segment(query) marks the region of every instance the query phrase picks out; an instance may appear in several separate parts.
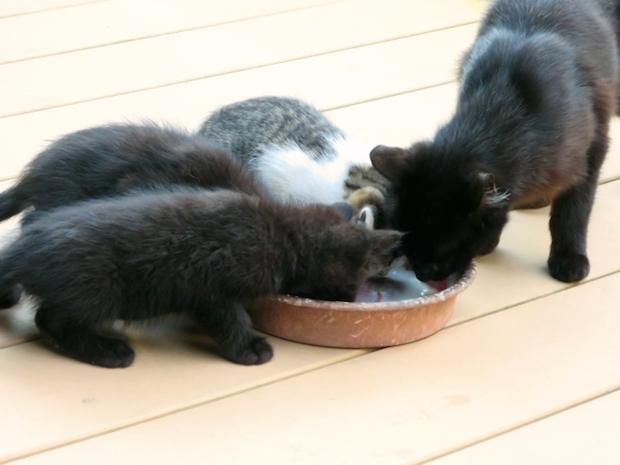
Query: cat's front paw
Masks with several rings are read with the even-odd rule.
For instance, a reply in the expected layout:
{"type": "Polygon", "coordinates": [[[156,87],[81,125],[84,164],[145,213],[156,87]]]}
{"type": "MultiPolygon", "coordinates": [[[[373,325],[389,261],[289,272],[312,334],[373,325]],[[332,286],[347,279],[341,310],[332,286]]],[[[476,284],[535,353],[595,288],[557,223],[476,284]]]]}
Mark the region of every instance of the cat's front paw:
{"type": "Polygon", "coordinates": [[[550,275],[554,278],[560,281],[569,283],[579,281],[585,278],[589,273],[590,267],[588,258],[585,255],[572,253],[552,253],[548,260],[548,266],[550,275]]]}
{"type": "Polygon", "coordinates": [[[258,365],[268,362],[273,356],[273,349],[269,343],[262,337],[255,336],[250,340],[248,344],[242,347],[230,348],[222,348],[222,355],[227,359],[235,363],[246,365],[258,365]]]}
{"type": "Polygon", "coordinates": [[[135,357],[135,353],[130,344],[126,340],[101,336],[93,334],[85,334],[69,338],[61,344],[55,344],[59,349],[75,359],[94,365],[109,368],[121,368],[131,365],[135,357]]]}

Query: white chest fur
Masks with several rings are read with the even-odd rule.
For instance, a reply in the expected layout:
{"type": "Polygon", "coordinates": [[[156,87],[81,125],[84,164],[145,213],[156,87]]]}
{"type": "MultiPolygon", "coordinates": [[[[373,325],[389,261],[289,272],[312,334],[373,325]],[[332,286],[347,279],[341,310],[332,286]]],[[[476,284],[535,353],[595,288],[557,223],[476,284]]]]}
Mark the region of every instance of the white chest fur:
{"type": "Polygon", "coordinates": [[[369,148],[359,141],[347,137],[330,141],[337,156],[331,160],[315,160],[303,151],[299,146],[293,145],[285,147],[274,147],[267,150],[256,159],[252,168],[254,173],[267,189],[269,194],[276,200],[283,202],[331,204],[343,200],[346,195],[344,184],[352,165],[370,166],[369,148]]]}

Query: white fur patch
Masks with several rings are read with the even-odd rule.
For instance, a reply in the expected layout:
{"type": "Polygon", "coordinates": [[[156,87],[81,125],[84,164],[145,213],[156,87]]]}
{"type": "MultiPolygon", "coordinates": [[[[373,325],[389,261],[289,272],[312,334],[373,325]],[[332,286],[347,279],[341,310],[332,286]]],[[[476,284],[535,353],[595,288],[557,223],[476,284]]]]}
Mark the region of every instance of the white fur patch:
{"type": "Polygon", "coordinates": [[[315,161],[298,146],[274,147],[265,151],[256,159],[253,169],[257,177],[267,189],[268,193],[277,201],[288,203],[314,203],[331,204],[335,202],[342,201],[345,195],[344,183],[347,178],[350,166],[356,164],[370,164],[369,149],[362,144],[350,138],[331,140],[335,152],[339,155],[333,160],[325,161],[315,161]]]}
{"type": "Polygon", "coordinates": [[[360,211],[356,219],[356,222],[363,225],[370,230],[374,229],[374,223],[375,223],[374,219],[375,215],[373,206],[369,205],[365,205],[360,211]]]}

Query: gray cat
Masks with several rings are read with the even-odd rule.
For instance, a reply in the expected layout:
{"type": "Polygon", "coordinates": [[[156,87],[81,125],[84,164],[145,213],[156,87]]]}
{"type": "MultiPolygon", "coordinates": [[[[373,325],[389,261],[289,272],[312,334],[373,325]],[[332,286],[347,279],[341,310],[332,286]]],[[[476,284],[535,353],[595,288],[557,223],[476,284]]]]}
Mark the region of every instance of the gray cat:
{"type": "Polygon", "coordinates": [[[346,199],[353,204],[357,221],[363,223],[370,228],[381,228],[389,225],[388,181],[372,167],[369,156],[370,149],[341,130],[314,106],[298,99],[274,96],[267,96],[242,101],[225,106],[214,112],[200,127],[199,133],[222,145],[236,156],[264,186],[271,197],[280,202],[332,204],[346,199]]]}

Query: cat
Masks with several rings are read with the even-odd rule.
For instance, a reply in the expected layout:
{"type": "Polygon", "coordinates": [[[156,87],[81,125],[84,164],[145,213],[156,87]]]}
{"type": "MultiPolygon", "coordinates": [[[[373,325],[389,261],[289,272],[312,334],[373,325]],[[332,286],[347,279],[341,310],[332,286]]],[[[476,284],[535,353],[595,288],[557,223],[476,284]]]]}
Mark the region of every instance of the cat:
{"type": "Polygon", "coordinates": [[[407,232],[401,246],[420,280],[440,280],[453,273],[463,271],[474,257],[492,252],[496,247],[511,210],[551,203],[550,229],[552,241],[548,263],[549,274],[555,279],[566,282],[580,281],[589,274],[589,261],[586,254],[586,234],[600,169],[607,151],[609,122],[616,110],[618,78],[618,56],[615,23],[618,2],[585,0],[498,0],[490,8],[482,22],[475,42],[462,61],[456,111],[450,120],[437,131],[432,141],[415,143],[406,149],[382,146],[375,147],[370,155],[374,167],[392,182],[393,195],[396,199],[395,228],[407,232]]]}
{"type": "Polygon", "coordinates": [[[140,188],[157,188],[167,184],[212,188],[217,187],[234,189],[252,195],[263,195],[263,189],[224,149],[211,142],[182,130],[147,122],[143,124],[113,124],[86,129],[65,136],[50,145],[27,165],[16,184],[0,194],[0,222],[29,208],[21,224],[31,223],[42,212],[84,200],[121,195],[140,188]]]}
{"type": "Polygon", "coordinates": [[[211,114],[199,128],[198,133],[228,149],[262,184],[272,198],[280,202],[319,203],[329,204],[344,200],[351,202],[355,209],[355,220],[371,228],[389,227],[389,216],[388,181],[372,167],[369,156],[370,148],[349,136],[312,105],[299,99],[276,96],[265,96],[250,99],[223,106],[211,114]]]}
{"type": "Polygon", "coordinates": [[[369,256],[396,245],[402,235],[398,231],[372,230],[352,222],[335,207],[323,205],[296,206],[279,204],[271,200],[230,190],[205,190],[182,188],[84,202],[42,213],[36,221],[22,227],[20,236],[0,253],[0,301],[10,305],[14,287],[19,283],[38,303],[35,320],[39,329],[64,353],[78,360],[105,367],[127,367],[134,360],[134,351],[126,340],[104,336],[97,332],[98,325],[115,320],[137,321],[174,313],[188,314],[216,342],[223,357],[238,364],[263,364],[271,359],[273,350],[266,340],[253,334],[244,306],[254,299],[281,293],[324,300],[353,301],[368,271],[369,256]]]}

